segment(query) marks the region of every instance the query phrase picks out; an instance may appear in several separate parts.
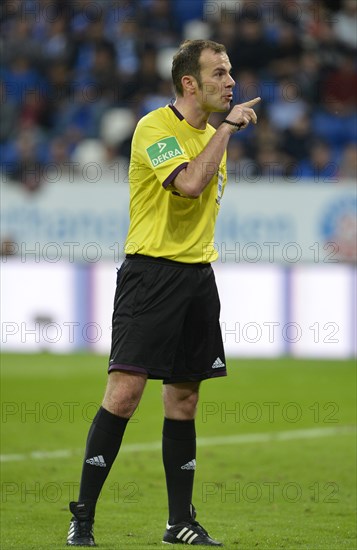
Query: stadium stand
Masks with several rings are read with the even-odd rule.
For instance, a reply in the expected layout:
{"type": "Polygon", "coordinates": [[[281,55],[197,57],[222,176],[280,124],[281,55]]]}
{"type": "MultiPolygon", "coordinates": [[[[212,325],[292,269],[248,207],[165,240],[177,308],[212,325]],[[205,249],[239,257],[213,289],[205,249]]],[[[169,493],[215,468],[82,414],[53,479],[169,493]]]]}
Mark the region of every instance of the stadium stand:
{"type": "MultiPolygon", "coordinates": [[[[149,111],[170,102],[173,96],[166,60],[183,39],[202,37],[217,40],[226,45],[233,67],[233,75],[237,82],[235,102],[260,95],[263,99],[259,112],[261,124],[245,132],[243,145],[241,135],[236,136],[237,146],[231,145],[229,153],[230,170],[239,172],[239,163],[249,159],[252,172],[263,173],[269,163],[278,163],[277,175],[300,173],[304,176],[312,174],[316,158],[335,166],[330,181],[351,176],[355,163],[357,136],[357,77],[356,54],[357,3],[353,0],[315,0],[299,2],[280,0],[266,2],[219,0],[73,0],[3,0],[0,7],[1,42],[0,97],[0,166],[7,179],[16,180],[32,191],[47,183],[31,176],[31,170],[49,163],[72,162],[83,148],[83,140],[100,140],[110,147],[110,158],[128,159],[130,151],[130,129],[135,121],[149,111]],[[112,113],[116,113],[117,141],[107,122],[112,113]],[[126,114],[122,122],[124,135],[120,135],[119,113],[126,114]]],[[[218,124],[219,116],[212,119],[218,124]]]]}

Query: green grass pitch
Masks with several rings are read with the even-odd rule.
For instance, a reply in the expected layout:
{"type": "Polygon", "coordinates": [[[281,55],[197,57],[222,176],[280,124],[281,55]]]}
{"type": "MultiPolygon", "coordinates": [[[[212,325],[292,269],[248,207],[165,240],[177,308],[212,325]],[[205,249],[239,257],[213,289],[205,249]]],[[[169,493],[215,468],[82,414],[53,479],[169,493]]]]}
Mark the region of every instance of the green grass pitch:
{"type": "MultiPolygon", "coordinates": [[[[355,361],[279,360],[229,360],[229,377],[203,383],[197,417],[198,450],[194,500],[199,520],[215,538],[223,541],[226,549],[249,550],[253,549],[326,550],[356,549],[356,443],[355,361]]],[[[68,501],[77,497],[83,449],[90,422],[102,397],[106,378],[106,358],[84,354],[67,356],[13,354],[2,357],[1,536],[1,549],[47,550],[64,548],[69,521],[68,501]]],[[[96,541],[104,550],[159,548],[167,517],[167,506],[160,446],[162,418],[161,382],[148,382],[140,407],[128,426],[120,454],[107,480],[98,504],[95,528],[96,541]]]]}

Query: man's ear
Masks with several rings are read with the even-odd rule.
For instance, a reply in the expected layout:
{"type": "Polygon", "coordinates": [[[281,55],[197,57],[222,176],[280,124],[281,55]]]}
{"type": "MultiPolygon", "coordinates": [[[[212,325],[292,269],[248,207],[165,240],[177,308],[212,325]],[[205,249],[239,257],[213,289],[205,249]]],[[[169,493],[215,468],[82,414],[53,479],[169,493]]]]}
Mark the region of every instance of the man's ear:
{"type": "Polygon", "coordinates": [[[192,76],[188,75],[186,75],[182,77],[181,81],[184,92],[185,91],[188,93],[193,94],[197,88],[197,83],[196,79],[192,76]]]}

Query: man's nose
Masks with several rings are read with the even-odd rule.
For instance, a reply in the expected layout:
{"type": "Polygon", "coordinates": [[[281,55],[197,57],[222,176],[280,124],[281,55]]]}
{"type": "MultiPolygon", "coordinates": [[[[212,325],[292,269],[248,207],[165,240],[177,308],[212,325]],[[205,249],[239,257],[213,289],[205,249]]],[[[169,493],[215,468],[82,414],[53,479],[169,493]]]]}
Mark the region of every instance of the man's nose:
{"type": "Polygon", "coordinates": [[[229,78],[227,82],[227,87],[232,87],[232,89],[235,85],[235,81],[231,75],[227,75],[229,76],[229,78]]]}

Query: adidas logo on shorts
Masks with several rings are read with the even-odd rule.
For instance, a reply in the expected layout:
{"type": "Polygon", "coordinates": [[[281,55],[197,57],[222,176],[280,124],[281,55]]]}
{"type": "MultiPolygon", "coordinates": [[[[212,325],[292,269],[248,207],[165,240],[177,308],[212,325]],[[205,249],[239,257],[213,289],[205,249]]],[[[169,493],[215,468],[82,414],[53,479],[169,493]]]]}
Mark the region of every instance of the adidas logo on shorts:
{"type": "Polygon", "coordinates": [[[214,362],[212,366],[213,369],[225,367],[225,365],[219,357],[217,357],[217,358],[214,362]]]}

